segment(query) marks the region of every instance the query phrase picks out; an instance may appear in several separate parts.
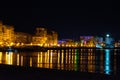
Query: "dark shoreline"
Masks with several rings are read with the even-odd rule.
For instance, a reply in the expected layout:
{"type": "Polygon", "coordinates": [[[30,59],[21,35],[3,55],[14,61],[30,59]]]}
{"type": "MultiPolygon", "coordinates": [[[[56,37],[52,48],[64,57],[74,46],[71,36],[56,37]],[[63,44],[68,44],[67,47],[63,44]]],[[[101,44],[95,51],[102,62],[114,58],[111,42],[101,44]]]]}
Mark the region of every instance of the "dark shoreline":
{"type": "Polygon", "coordinates": [[[33,46],[28,46],[24,47],[26,46],[20,47],[16,47],[13,46],[9,47],[0,47],[0,51],[3,52],[9,51],[13,52],[26,51],[33,51],[40,52],[38,51],[42,52],[46,52],[48,50],[56,50],[69,49],[95,49],[93,50],[100,49],[120,49],[120,47],[108,48],[103,48],[89,47],[47,47],[33,46]]]}
{"type": "Polygon", "coordinates": [[[48,69],[29,67],[23,67],[10,65],[6,65],[0,64],[0,80],[116,80],[115,77],[116,79],[115,75],[107,75],[95,73],[79,72],[80,71],[75,72],[77,71],[64,71],[53,69],[48,69]]]}

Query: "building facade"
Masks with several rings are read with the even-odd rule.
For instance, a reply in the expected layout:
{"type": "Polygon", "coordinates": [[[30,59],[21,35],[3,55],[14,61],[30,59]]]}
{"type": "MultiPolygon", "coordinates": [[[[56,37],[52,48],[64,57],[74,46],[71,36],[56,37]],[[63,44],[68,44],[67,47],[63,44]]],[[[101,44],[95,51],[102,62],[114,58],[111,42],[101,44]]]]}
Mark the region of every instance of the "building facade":
{"type": "Polygon", "coordinates": [[[95,40],[94,36],[80,36],[80,46],[83,47],[95,47],[95,40]]]}
{"type": "Polygon", "coordinates": [[[105,47],[108,48],[113,48],[114,46],[114,40],[108,33],[105,38],[105,47]]]}
{"type": "Polygon", "coordinates": [[[42,46],[46,43],[47,39],[47,30],[44,28],[36,28],[36,32],[35,35],[32,36],[32,42],[31,43],[35,45],[39,45],[42,46]]]}
{"type": "Polygon", "coordinates": [[[58,36],[57,32],[53,31],[48,31],[47,36],[47,42],[46,43],[50,46],[57,46],[58,42],[58,36]]]}
{"type": "Polygon", "coordinates": [[[0,22],[0,45],[4,44],[3,43],[3,25],[1,21],[0,22]]]}
{"type": "Polygon", "coordinates": [[[43,28],[39,28],[41,27],[37,28],[36,27],[36,31],[35,35],[32,36],[32,42],[30,42],[34,45],[47,46],[57,46],[58,38],[58,34],[54,31],[48,31],[47,29],[43,28]]]}
{"type": "Polygon", "coordinates": [[[22,32],[15,32],[15,44],[21,45],[24,44],[30,44],[32,39],[32,36],[30,34],[22,32]]]}
{"type": "Polygon", "coordinates": [[[3,25],[3,24],[0,20],[0,46],[13,46],[11,45],[20,46],[24,44],[29,45],[33,44],[32,45],[48,46],[57,46],[58,42],[58,36],[57,32],[49,30],[45,29],[47,28],[37,27],[36,29],[36,33],[33,35],[27,34],[29,33],[20,32],[16,32],[14,31],[14,27],[9,25],[3,25]]]}
{"type": "Polygon", "coordinates": [[[0,24],[0,44],[3,46],[7,46],[5,45],[9,46],[14,44],[14,27],[9,25],[3,25],[1,21],[0,24]]]}

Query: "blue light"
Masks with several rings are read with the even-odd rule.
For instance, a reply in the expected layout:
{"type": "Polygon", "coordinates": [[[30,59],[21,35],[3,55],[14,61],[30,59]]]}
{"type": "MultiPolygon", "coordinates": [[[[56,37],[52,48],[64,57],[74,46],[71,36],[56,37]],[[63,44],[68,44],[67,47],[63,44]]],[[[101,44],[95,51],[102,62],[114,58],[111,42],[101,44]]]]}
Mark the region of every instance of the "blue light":
{"type": "Polygon", "coordinates": [[[104,67],[105,74],[108,74],[109,75],[111,70],[110,69],[110,51],[111,50],[107,49],[105,51],[105,69],[104,67]]]}
{"type": "Polygon", "coordinates": [[[102,48],[102,46],[98,44],[96,44],[96,48],[102,48]]]}

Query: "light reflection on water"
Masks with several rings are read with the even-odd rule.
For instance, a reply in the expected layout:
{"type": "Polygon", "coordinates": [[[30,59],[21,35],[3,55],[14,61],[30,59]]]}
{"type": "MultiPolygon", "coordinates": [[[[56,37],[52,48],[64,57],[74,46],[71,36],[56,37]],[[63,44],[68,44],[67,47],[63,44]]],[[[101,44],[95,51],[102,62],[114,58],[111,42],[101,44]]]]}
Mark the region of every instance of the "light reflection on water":
{"type": "Polygon", "coordinates": [[[72,70],[76,71],[98,73],[111,74],[115,74],[116,72],[116,58],[114,56],[114,52],[116,54],[114,51],[114,50],[105,49],[105,50],[86,49],[66,49],[62,50],[49,50],[46,52],[14,52],[0,52],[0,64],[6,64],[10,65],[25,66],[35,67],[44,68],[56,69],[63,70],[72,70]]]}
{"type": "Polygon", "coordinates": [[[105,74],[110,74],[111,69],[109,68],[111,67],[110,64],[110,51],[111,50],[107,49],[105,51],[105,67],[104,71],[105,69],[105,74]]]}

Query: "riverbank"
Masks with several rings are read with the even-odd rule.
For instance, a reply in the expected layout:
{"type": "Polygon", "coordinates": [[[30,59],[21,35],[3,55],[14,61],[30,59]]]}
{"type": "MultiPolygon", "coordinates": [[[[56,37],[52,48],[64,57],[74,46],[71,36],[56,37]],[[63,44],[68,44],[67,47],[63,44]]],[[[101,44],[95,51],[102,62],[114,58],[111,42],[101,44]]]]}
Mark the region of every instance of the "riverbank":
{"type": "Polygon", "coordinates": [[[44,69],[29,67],[12,66],[10,65],[1,65],[0,63],[0,80],[116,80],[115,77],[116,76],[106,75],[94,73],[86,73],[82,72],[70,71],[63,71],[52,69],[44,69]]]}
{"type": "Polygon", "coordinates": [[[20,46],[18,47],[12,46],[10,47],[0,47],[0,51],[3,52],[9,51],[13,52],[17,52],[30,51],[30,52],[33,51],[39,52],[39,51],[43,52],[47,52],[47,50],[60,50],[73,49],[95,49],[93,50],[100,49],[120,49],[120,47],[108,48],[103,48],[89,47],[47,47],[33,46],[20,46]]]}

